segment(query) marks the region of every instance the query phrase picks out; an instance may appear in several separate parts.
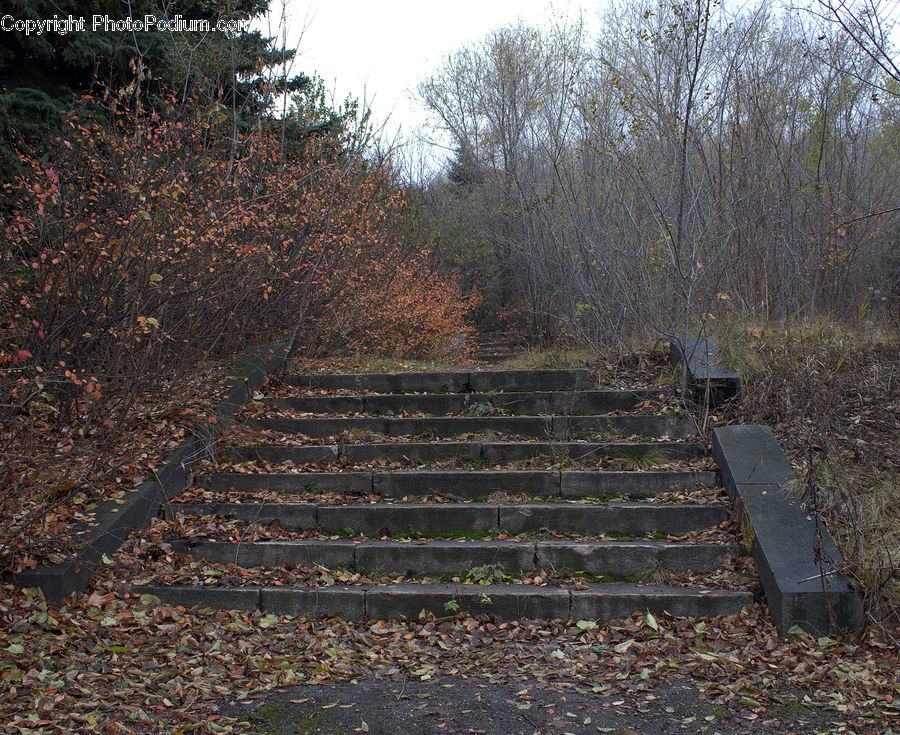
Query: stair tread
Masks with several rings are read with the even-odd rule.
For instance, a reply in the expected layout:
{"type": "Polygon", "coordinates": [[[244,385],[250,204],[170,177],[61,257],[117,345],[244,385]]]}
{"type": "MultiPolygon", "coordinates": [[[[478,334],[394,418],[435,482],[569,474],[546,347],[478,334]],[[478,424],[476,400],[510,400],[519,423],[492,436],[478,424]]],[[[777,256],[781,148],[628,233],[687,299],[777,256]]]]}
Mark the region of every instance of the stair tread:
{"type": "Polygon", "coordinates": [[[586,511],[597,510],[612,512],[618,509],[625,511],[653,509],[665,509],[677,512],[687,509],[706,508],[725,508],[722,503],[655,503],[619,501],[608,503],[551,502],[553,503],[480,501],[458,502],[454,501],[438,502],[398,502],[382,503],[378,502],[342,503],[277,502],[269,501],[254,502],[212,501],[184,501],[172,500],[168,505],[213,505],[223,503],[234,505],[278,507],[308,506],[313,505],[323,508],[346,509],[371,509],[375,512],[382,512],[382,508],[389,508],[393,511],[408,509],[439,508],[452,512],[460,508],[499,507],[530,509],[578,509],[586,511]]]}
{"type": "Polygon", "coordinates": [[[697,468],[661,470],[553,469],[450,469],[373,467],[364,464],[365,469],[322,470],[306,467],[293,471],[273,470],[235,471],[224,468],[199,474],[195,477],[195,485],[212,490],[293,494],[333,492],[371,495],[387,498],[433,494],[457,496],[463,499],[474,499],[497,492],[520,493],[535,497],[578,499],[601,496],[646,499],[665,494],[693,492],[699,485],[712,486],[718,484],[715,471],[697,468]]]}
{"type": "Polygon", "coordinates": [[[741,591],[611,582],[585,585],[583,589],[574,590],[560,587],[519,584],[490,584],[438,583],[312,587],[249,586],[245,587],[213,587],[185,585],[148,585],[136,587],[135,592],[155,595],[175,605],[262,610],[291,615],[340,617],[353,620],[370,619],[417,618],[424,612],[440,617],[464,612],[475,615],[490,615],[508,619],[528,618],[578,620],[586,619],[605,620],[624,617],[637,610],[656,612],[667,611],[675,615],[702,617],[736,613],[753,602],[753,593],[741,591]]]}
{"type": "Polygon", "coordinates": [[[280,586],[247,584],[239,587],[233,586],[212,587],[208,585],[158,584],[144,584],[134,585],[135,590],[144,593],[152,589],[224,590],[231,589],[275,589],[287,592],[293,590],[326,592],[332,590],[369,590],[406,592],[420,590],[425,591],[454,592],[465,590],[478,594],[511,591],[525,594],[550,590],[560,590],[570,594],[623,595],[645,594],[674,596],[691,595],[734,597],[752,597],[752,591],[724,589],[710,587],[695,587],[614,581],[612,582],[588,583],[578,589],[559,586],[526,584],[519,582],[486,585],[462,582],[411,582],[386,585],[370,584],[339,584],[324,586],[280,586]]]}
{"type": "Polygon", "coordinates": [[[625,436],[657,437],[694,435],[696,431],[690,420],[669,415],[647,414],[626,414],[621,415],[564,416],[548,415],[482,416],[437,416],[405,417],[383,416],[283,416],[255,418],[247,421],[248,425],[287,434],[297,433],[312,437],[336,436],[347,431],[370,431],[394,437],[411,436],[428,432],[441,432],[437,435],[450,437],[465,433],[488,431],[540,438],[555,437],[562,439],[578,433],[612,432],[625,436]]]}
{"type": "Polygon", "coordinates": [[[273,539],[246,541],[210,539],[191,544],[192,549],[208,544],[219,544],[235,546],[260,545],[273,546],[277,545],[302,547],[332,545],[340,545],[356,547],[382,547],[386,548],[431,547],[437,548],[447,546],[457,547],[461,545],[485,547],[559,546],[594,546],[604,548],[634,548],[638,547],[657,548],[672,548],[706,546],[730,546],[734,544],[708,541],[616,540],[549,539],[545,540],[478,539],[464,538],[410,538],[406,539],[342,538],[335,539],[329,537],[310,539],[289,539],[285,540],[273,539]]]}
{"type": "Polygon", "coordinates": [[[480,392],[488,390],[535,390],[568,390],[593,388],[593,382],[588,369],[572,368],[527,370],[480,369],[476,367],[466,371],[385,373],[353,373],[307,374],[289,373],[282,376],[282,380],[285,384],[327,388],[364,388],[389,392],[480,392]]]}

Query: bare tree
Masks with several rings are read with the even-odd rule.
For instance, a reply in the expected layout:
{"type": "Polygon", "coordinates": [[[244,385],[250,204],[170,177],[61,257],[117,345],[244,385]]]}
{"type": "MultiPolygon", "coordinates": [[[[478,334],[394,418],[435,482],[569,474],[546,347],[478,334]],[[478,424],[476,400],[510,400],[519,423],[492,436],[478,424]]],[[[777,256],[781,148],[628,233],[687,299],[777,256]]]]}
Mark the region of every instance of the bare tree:
{"type": "Polygon", "coordinates": [[[627,344],[629,336],[673,335],[705,329],[711,320],[735,311],[767,319],[802,312],[856,314],[879,298],[879,271],[893,248],[900,117],[892,96],[870,94],[884,79],[884,68],[851,37],[808,15],[778,14],[770,3],[731,13],[710,0],[631,0],[605,12],[600,34],[590,43],[580,23],[541,30],[520,25],[502,29],[451,57],[420,89],[423,100],[457,148],[441,203],[443,222],[452,216],[489,246],[500,275],[489,282],[503,293],[502,303],[522,305],[533,338],[554,340],[576,335],[597,347],[627,344]]]}

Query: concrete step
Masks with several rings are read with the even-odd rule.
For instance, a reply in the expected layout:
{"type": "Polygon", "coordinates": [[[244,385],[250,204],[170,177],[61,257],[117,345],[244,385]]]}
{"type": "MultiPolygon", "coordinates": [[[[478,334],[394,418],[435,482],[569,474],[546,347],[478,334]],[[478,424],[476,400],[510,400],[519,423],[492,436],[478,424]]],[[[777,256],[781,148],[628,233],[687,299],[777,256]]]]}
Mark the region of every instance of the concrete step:
{"type": "Polygon", "coordinates": [[[449,442],[381,442],[335,445],[314,445],[298,446],[264,445],[224,449],[221,455],[226,460],[259,460],[275,464],[286,461],[302,464],[329,461],[339,458],[355,463],[382,460],[387,461],[436,462],[456,459],[473,461],[481,460],[490,464],[500,464],[526,460],[543,456],[557,459],[590,462],[608,458],[625,458],[635,460],[655,456],[664,459],[692,459],[706,455],[706,446],[699,442],[677,442],[657,441],[635,442],[449,442]]]}
{"type": "Polygon", "coordinates": [[[516,345],[505,337],[499,336],[489,336],[491,337],[477,338],[473,340],[469,340],[470,344],[474,344],[476,349],[491,348],[499,347],[505,349],[512,350],[516,350],[516,345]]]}
{"type": "Polygon", "coordinates": [[[489,349],[475,351],[475,359],[481,362],[495,363],[514,358],[516,355],[515,351],[497,348],[493,348],[489,349]]]}
{"type": "Polygon", "coordinates": [[[659,613],[665,612],[684,617],[710,617],[735,614],[754,602],[751,592],[700,589],[624,583],[593,584],[582,590],[525,585],[406,584],[377,587],[345,586],[285,588],[271,587],[135,586],[136,593],[156,595],[168,604],[226,609],[260,610],[289,615],[341,617],[348,620],[418,618],[422,611],[440,617],[459,613],[496,616],[508,620],[522,619],[605,620],[625,617],[636,611],[659,613]]]}
{"type": "Polygon", "coordinates": [[[421,413],[433,415],[447,415],[482,410],[499,409],[523,415],[548,414],[572,415],[581,414],[600,414],[612,411],[629,410],[645,400],[657,399],[665,392],[646,390],[599,390],[595,391],[550,391],[506,393],[443,393],[298,396],[271,400],[271,404],[279,408],[296,410],[301,412],[326,414],[363,413],[379,415],[405,413],[421,413]]]}
{"type": "Polygon", "coordinates": [[[571,499],[589,497],[609,497],[650,498],[662,493],[694,490],[698,484],[714,485],[716,480],[715,472],[626,472],[546,470],[475,470],[471,471],[423,471],[373,472],[373,493],[389,497],[401,497],[415,495],[446,494],[468,499],[473,499],[501,492],[539,497],[563,497],[571,499]]]}
{"type": "Polygon", "coordinates": [[[546,529],[553,532],[638,537],[656,533],[675,536],[717,525],[727,518],[726,508],[718,504],[685,504],[655,505],[619,502],[603,505],[558,502],[541,504],[453,503],[312,504],[303,503],[171,503],[167,506],[170,514],[181,512],[194,515],[227,514],[244,520],[261,522],[277,520],[287,528],[317,528],[326,533],[353,533],[366,535],[406,537],[412,533],[426,536],[503,530],[513,533],[546,529]]]}
{"type": "Polygon", "coordinates": [[[208,542],[182,549],[173,543],[173,551],[189,551],[194,558],[243,567],[296,565],[310,567],[319,565],[329,569],[351,569],[364,572],[378,571],[390,575],[464,576],[475,568],[496,565],[503,574],[519,574],[537,569],[556,570],[578,570],[589,574],[622,578],[643,576],[649,570],[688,571],[705,572],[715,569],[738,550],[731,546],[693,543],[631,542],[607,542],[459,540],[396,541],[301,540],[244,543],[208,542]]]}
{"type": "Polygon", "coordinates": [[[307,464],[329,462],[337,459],[341,455],[338,445],[296,445],[292,446],[272,445],[254,445],[241,447],[226,447],[220,453],[220,458],[226,461],[238,462],[245,461],[259,461],[271,463],[290,462],[297,464],[307,464]]]}
{"type": "Polygon", "coordinates": [[[185,502],[171,501],[161,509],[166,518],[172,519],[179,515],[202,517],[211,516],[236,519],[252,523],[267,524],[277,521],[284,529],[310,529],[316,526],[318,518],[318,505],[314,503],[267,503],[253,502],[241,503],[222,501],[200,502],[185,502]]]}
{"type": "Polygon", "coordinates": [[[254,420],[253,424],[261,428],[288,434],[299,434],[316,438],[335,436],[348,432],[369,431],[389,437],[398,437],[427,435],[444,438],[458,437],[464,434],[477,434],[489,432],[533,438],[565,438],[573,436],[604,434],[623,436],[659,437],[666,436],[686,436],[696,433],[691,420],[664,415],[614,415],[607,416],[448,416],[413,418],[391,417],[341,417],[265,418],[254,420]]]}
{"type": "Polygon", "coordinates": [[[673,442],[659,441],[637,442],[560,442],[502,442],[482,443],[481,448],[482,459],[490,464],[499,464],[527,460],[536,457],[545,456],[584,462],[598,461],[604,458],[626,458],[636,460],[655,455],[665,459],[691,459],[706,455],[706,446],[699,442],[673,442]]]}
{"type": "Polygon", "coordinates": [[[281,380],[289,385],[330,389],[361,390],[382,393],[423,392],[477,392],[502,390],[515,391],[586,390],[594,387],[588,369],[545,369],[541,370],[481,370],[465,372],[398,373],[372,374],[334,374],[306,375],[286,374],[281,380]]]}
{"type": "Polygon", "coordinates": [[[689,504],[655,505],[622,502],[603,505],[560,503],[499,505],[499,528],[512,533],[545,529],[561,533],[602,534],[624,536],[641,536],[654,533],[670,536],[675,536],[716,525],[727,519],[727,512],[724,506],[717,504],[689,504]]]}
{"type": "Polygon", "coordinates": [[[334,492],[365,495],[372,494],[395,498],[407,496],[451,495],[465,499],[474,499],[500,492],[525,494],[535,497],[562,497],[572,499],[588,497],[606,497],[651,498],[663,493],[691,491],[699,484],[713,486],[717,481],[716,473],[709,471],[620,471],[514,470],[475,470],[443,471],[412,470],[391,472],[321,472],[299,473],[211,473],[198,476],[195,481],[199,486],[215,490],[270,490],[284,493],[319,492],[334,492]]]}
{"type": "Polygon", "coordinates": [[[373,472],[316,472],[292,473],[264,472],[256,473],[216,472],[199,475],[195,478],[195,483],[201,487],[220,491],[233,490],[241,491],[264,490],[289,494],[329,492],[357,495],[369,495],[373,490],[373,472]]]}
{"type": "Polygon", "coordinates": [[[473,392],[500,391],[520,392],[525,391],[590,390],[595,386],[588,369],[570,368],[566,369],[506,370],[483,370],[469,372],[469,390],[473,392]]]}

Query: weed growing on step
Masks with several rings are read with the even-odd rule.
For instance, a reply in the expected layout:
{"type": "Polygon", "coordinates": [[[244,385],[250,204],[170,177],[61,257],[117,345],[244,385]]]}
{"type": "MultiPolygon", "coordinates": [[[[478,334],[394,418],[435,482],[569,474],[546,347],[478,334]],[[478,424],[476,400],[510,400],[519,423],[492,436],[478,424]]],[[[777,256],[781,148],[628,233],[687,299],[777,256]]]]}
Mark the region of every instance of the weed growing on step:
{"type": "Polygon", "coordinates": [[[489,564],[474,567],[465,574],[465,582],[484,585],[499,584],[511,578],[504,572],[503,565],[499,564],[489,564]]]}
{"type": "Polygon", "coordinates": [[[672,572],[659,560],[650,565],[638,575],[638,579],[642,582],[646,582],[649,584],[665,584],[669,581],[672,572]]]}
{"type": "Polygon", "coordinates": [[[655,450],[651,450],[644,453],[633,451],[625,451],[622,456],[614,459],[623,469],[636,471],[647,469],[668,463],[671,460],[661,453],[655,450]]]}
{"type": "Polygon", "coordinates": [[[482,540],[491,536],[497,532],[487,531],[472,530],[452,531],[446,531],[438,533],[425,533],[415,530],[410,530],[406,537],[412,539],[435,540],[439,539],[454,540],[482,540]]]}
{"type": "Polygon", "coordinates": [[[467,406],[461,415],[479,417],[499,415],[504,415],[489,402],[476,402],[467,406]]]}

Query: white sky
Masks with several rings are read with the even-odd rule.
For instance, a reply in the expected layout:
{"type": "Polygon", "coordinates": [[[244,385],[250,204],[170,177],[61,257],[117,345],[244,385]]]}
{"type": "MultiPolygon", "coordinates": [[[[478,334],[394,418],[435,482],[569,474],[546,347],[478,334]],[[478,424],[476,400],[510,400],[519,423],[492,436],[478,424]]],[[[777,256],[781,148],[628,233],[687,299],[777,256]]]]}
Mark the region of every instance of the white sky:
{"type": "MultiPolygon", "coordinates": [[[[583,5],[579,0],[480,0],[330,0],[283,0],[286,4],[288,44],[299,52],[292,71],[321,76],[338,104],[349,94],[368,103],[377,122],[390,118],[385,129],[389,139],[400,126],[407,135],[427,118],[424,110],[411,98],[418,82],[433,72],[445,57],[468,42],[478,40],[495,28],[522,20],[531,24],[541,24],[564,13],[576,17],[583,5]]],[[[272,22],[277,23],[282,11],[281,0],[271,0],[270,13],[272,22]]],[[[600,3],[595,0],[587,5],[586,15],[595,15],[600,3]]]]}

